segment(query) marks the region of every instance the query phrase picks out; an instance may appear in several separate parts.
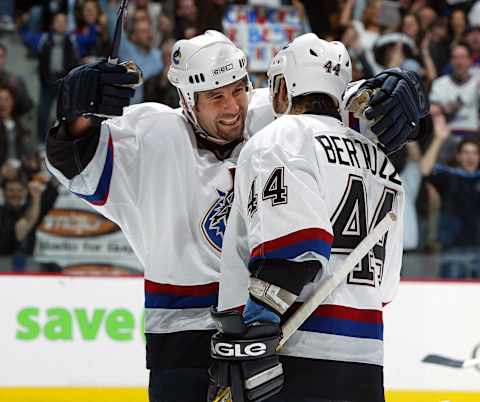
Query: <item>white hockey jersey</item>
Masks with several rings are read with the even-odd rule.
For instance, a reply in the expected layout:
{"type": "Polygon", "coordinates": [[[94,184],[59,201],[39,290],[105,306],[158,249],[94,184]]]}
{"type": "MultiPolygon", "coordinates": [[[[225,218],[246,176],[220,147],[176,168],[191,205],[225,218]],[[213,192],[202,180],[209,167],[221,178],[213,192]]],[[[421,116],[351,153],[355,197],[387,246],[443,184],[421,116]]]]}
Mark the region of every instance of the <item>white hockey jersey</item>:
{"type": "Polygon", "coordinates": [[[404,194],[400,178],[384,153],[370,140],[346,127],[334,117],[310,115],[295,116],[289,115],[280,118],[258,133],[244,146],[238,161],[235,178],[235,196],[224,240],[220,280],[219,309],[231,309],[243,305],[248,297],[248,265],[259,259],[279,259],[293,261],[321,260],[322,268],[313,282],[306,285],[296,302],[303,301],[334,272],[366,234],[392,209],[400,217],[391,231],[370,252],[345,280],[305,322],[286,344],[281,353],[301,357],[383,365],[383,334],[382,307],[392,300],[399,283],[402,253],[404,194]]]}
{"type": "MultiPolygon", "coordinates": [[[[242,143],[227,160],[218,160],[212,152],[200,148],[191,126],[180,110],[153,103],[144,103],[126,108],[123,116],[103,121],[96,153],[80,174],[69,179],[47,160],[48,169],[71,191],[88,202],[98,211],[119,225],[145,269],[145,333],[170,333],[180,331],[214,329],[208,308],[217,303],[220,256],[225,228],[233,197],[232,169],[236,164],[242,143]]],[[[245,129],[246,139],[274,120],[269,100],[268,89],[254,90],[249,106],[245,129]]]]}

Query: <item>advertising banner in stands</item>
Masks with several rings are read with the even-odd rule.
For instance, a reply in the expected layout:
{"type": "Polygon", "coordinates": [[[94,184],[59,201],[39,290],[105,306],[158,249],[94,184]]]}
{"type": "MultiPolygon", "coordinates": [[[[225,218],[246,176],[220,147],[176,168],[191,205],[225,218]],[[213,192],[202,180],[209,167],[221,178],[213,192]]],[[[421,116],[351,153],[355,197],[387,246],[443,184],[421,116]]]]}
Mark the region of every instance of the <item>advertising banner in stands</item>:
{"type": "Polygon", "coordinates": [[[63,272],[70,273],[133,273],[144,272],[132,249],[118,226],[93,210],[89,205],[72,194],[62,186],[59,186],[59,195],[54,207],[46,216],[37,230],[34,257],[36,262],[43,263],[56,264],[63,268],[63,272]]]}
{"type": "Polygon", "coordinates": [[[265,72],[267,71],[272,58],[280,49],[297,36],[303,33],[302,28],[302,22],[296,10],[292,7],[263,7],[236,5],[232,5],[227,10],[224,16],[223,23],[224,32],[233,42],[247,53],[248,65],[249,72],[265,72]]]}

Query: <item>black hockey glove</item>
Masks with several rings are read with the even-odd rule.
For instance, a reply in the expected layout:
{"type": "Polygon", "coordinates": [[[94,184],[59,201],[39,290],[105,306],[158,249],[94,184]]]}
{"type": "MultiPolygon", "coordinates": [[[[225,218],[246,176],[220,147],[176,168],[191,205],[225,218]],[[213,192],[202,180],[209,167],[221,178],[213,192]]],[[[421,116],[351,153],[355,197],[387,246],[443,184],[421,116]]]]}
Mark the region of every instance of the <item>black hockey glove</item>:
{"type": "Polygon", "coordinates": [[[403,70],[399,68],[390,68],[363,83],[359,90],[368,89],[377,90],[369,102],[365,112],[365,118],[375,121],[370,130],[376,135],[388,155],[403,147],[406,142],[417,138],[420,120],[429,114],[429,103],[427,94],[419,76],[415,72],[403,70]]]}
{"type": "Polygon", "coordinates": [[[208,393],[208,402],[233,400],[235,402],[243,402],[252,401],[259,402],[276,394],[281,391],[284,381],[283,369],[276,352],[281,336],[281,330],[277,324],[269,323],[255,323],[245,326],[242,315],[236,311],[226,312],[218,312],[212,307],[211,314],[219,331],[211,337],[211,356],[215,360],[209,370],[210,382],[208,393]]]}
{"type": "Polygon", "coordinates": [[[93,63],[79,66],[71,70],[60,82],[57,110],[57,118],[60,123],[70,122],[82,115],[92,116],[93,123],[98,124],[106,117],[122,115],[123,108],[128,105],[135,92],[134,86],[141,81],[141,72],[127,71],[125,64],[111,64],[104,60],[93,63]]]}

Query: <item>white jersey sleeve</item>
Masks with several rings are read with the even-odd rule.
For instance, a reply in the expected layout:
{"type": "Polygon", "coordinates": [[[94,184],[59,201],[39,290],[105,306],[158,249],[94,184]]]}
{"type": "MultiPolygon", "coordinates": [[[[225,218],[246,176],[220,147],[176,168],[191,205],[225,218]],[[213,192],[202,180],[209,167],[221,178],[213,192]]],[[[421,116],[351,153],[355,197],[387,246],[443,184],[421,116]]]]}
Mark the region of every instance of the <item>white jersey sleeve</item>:
{"type": "Polygon", "coordinates": [[[145,193],[144,185],[155,174],[161,177],[163,161],[167,159],[161,156],[175,151],[175,137],[171,133],[178,133],[183,120],[176,111],[164,105],[152,103],[146,103],[127,107],[121,117],[109,119],[102,123],[98,144],[92,159],[77,175],[69,178],[47,161],[47,167],[67,189],[89,203],[92,207],[121,227],[124,232],[138,233],[134,239],[130,238],[132,246],[143,265],[145,250],[141,236],[142,232],[139,207],[142,203],[142,197],[145,193]],[[153,167],[158,172],[152,172],[153,167]],[[152,157],[156,159],[152,164],[152,157]]]}

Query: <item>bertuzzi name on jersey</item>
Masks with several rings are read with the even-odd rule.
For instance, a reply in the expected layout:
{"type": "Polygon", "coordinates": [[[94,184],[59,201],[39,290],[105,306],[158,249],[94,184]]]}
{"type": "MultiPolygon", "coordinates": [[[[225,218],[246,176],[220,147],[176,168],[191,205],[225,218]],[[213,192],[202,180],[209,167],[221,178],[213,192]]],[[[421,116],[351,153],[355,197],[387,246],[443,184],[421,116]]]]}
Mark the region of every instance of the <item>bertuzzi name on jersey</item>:
{"type": "Polygon", "coordinates": [[[339,136],[329,135],[320,135],[315,138],[323,147],[327,161],[332,164],[337,164],[362,169],[366,169],[370,170],[372,174],[401,186],[401,181],[395,169],[388,174],[386,170],[391,170],[387,156],[382,152],[378,150],[377,146],[371,143],[339,136]]]}

